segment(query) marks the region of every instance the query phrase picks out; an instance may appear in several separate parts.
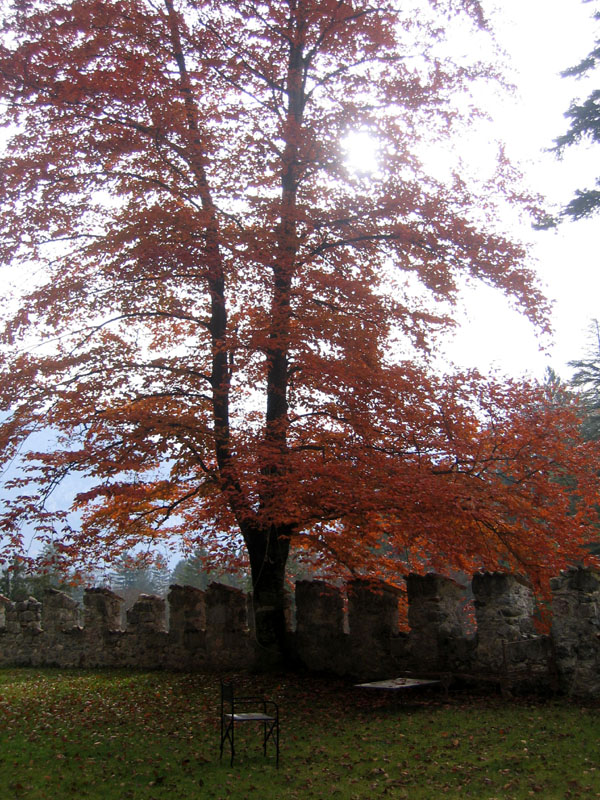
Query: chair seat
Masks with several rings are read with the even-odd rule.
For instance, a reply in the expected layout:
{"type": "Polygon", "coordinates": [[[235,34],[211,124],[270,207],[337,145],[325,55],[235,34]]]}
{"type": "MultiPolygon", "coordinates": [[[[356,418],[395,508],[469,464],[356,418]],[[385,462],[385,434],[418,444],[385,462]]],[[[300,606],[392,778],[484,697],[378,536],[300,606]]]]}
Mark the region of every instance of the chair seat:
{"type": "MultiPolygon", "coordinates": [[[[245,721],[274,721],[275,717],[258,712],[248,712],[246,713],[237,713],[233,714],[234,721],[244,722],[245,721]]],[[[228,718],[230,718],[233,716],[230,714],[223,715],[228,718]]]]}

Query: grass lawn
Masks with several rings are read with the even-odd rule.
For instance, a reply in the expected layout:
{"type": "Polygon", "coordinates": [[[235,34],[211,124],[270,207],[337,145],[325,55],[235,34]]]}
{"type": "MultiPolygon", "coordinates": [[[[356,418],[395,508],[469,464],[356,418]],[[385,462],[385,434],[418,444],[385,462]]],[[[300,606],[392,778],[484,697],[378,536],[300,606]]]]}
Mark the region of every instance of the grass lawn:
{"type": "Polygon", "coordinates": [[[243,693],[263,691],[281,703],[281,767],[276,771],[271,754],[263,760],[258,729],[242,725],[234,767],[225,759],[219,764],[218,677],[199,674],[0,669],[0,800],[192,800],[197,798],[371,800],[375,798],[502,798],[600,798],[600,709],[563,700],[503,700],[497,695],[477,696],[456,691],[447,699],[435,690],[413,695],[402,703],[387,695],[375,695],[338,680],[301,676],[233,676],[243,693]]]}

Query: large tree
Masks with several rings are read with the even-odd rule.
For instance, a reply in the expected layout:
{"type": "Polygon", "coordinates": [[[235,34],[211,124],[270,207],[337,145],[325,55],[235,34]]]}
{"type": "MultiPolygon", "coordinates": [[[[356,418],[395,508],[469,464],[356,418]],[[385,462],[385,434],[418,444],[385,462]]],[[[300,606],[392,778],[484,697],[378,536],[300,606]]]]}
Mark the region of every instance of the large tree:
{"type": "Polygon", "coordinates": [[[67,558],[111,559],[133,547],[167,540],[237,555],[241,536],[250,562],[257,635],[264,646],[284,647],[284,573],[290,547],[308,552],[320,570],[389,576],[400,561],[407,568],[516,567],[538,577],[577,557],[591,503],[574,506],[559,473],[579,476],[578,497],[589,501],[594,493],[587,446],[577,442],[577,414],[547,402],[542,389],[522,383],[485,381],[475,373],[440,376],[431,364],[436,338],[450,328],[453,302],[465,280],[484,281],[504,291],[542,327],[546,310],[520,246],[498,232],[493,198],[520,202],[501,151],[496,175],[469,188],[464,173],[428,174],[425,144],[438,149],[450,129],[469,124],[475,114],[469,88],[495,78],[492,68],[451,57],[454,33],[488,36],[477,0],[434,0],[404,4],[358,0],[61,0],[3,2],[0,96],[10,135],[0,167],[0,256],[20,287],[6,314],[1,384],[1,450],[6,461],[19,457],[23,475],[12,479],[2,522],[6,554],[23,547],[23,522],[29,520],[67,558]],[[56,483],[72,472],[92,481],[74,500],[82,521],[74,526],[45,502],[56,483]],[[353,132],[376,144],[375,166],[349,166],[344,144],[353,132]],[[52,431],[52,447],[29,447],[27,438],[39,429],[52,431]]]}

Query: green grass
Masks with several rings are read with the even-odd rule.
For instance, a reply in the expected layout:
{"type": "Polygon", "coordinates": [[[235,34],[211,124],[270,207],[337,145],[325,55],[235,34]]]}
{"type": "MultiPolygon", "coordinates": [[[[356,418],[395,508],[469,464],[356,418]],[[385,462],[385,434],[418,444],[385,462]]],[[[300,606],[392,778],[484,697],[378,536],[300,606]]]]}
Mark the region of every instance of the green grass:
{"type": "Polygon", "coordinates": [[[595,707],[583,707],[565,700],[504,700],[492,694],[486,697],[451,692],[449,699],[434,691],[411,696],[402,704],[390,696],[374,695],[337,680],[302,676],[234,676],[243,692],[262,690],[280,701],[282,742],[280,770],[276,770],[272,756],[262,759],[259,731],[245,725],[238,740],[239,753],[233,768],[218,759],[218,677],[187,674],[9,669],[0,671],[0,800],[191,800],[197,798],[370,800],[381,797],[435,800],[439,797],[479,799],[600,797],[600,715],[595,707]]]}

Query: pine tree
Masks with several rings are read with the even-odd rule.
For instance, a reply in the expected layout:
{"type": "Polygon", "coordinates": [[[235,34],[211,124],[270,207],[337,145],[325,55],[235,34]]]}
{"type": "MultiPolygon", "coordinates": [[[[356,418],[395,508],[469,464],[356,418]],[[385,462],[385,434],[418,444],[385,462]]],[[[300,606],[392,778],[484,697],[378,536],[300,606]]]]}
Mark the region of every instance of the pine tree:
{"type": "MultiPolygon", "coordinates": [[[[584,141],[590,141],[596,144],[600,143],[600,90],[595,88],[585,100],[574,100],[565,115],[570,122],[568,131],[556,139],[555,151],[560,154],[567,148],[584,141]]],[[[574,219],[578,219],[589,216],[600,209],[600,188],[587,188],[576,191],[575,196],[564,209],[564,214],[574,219]]],[[[566,70],[561,74],[565,77],[580,77],[595,74],[600,64],[600,39],[597,39],[594,48],[579,64],[566,70]]],[[[596,22],[600,21],[600,11],[595,11],[592,16],[596,22]]],[[[596,186],[600,187],[600,178],[596,178],[596,186]]],[[[597,0],[583,0],[588,3],[597,0]]]]}
{"type": "MultiPolygon", "coordinates": [[[[247,567],[241,566],[236,569],[224,569],[222,565],[217,569],[208,550],[204,547],[197,547],[191,555],[177,563],[171,574],[172,583],[192,586],[204,590],[213,582],[216,582],[242,589],[246,591],[251,591],[251,582],[247,567]]],[[[243,564],[243,559],[239,556],[231,560],[231,565],[243,564]]]]}
{"type": "Polygon", "coordinates": [[[576,389],[585,409],[586,414],[583,425],[584,438],[596,441],[600,439],[600,325],[598,320],[594,319],[590,324],[586,355],[581,359],[570,361],[570,365],[575,371],[571,381],[572,386],[576,389]]]}
{"type": "Polygon", "coordinates": [[[164,558],[154,555],[137,555],[125,552],[117,562],[107,578],[111,588],[125,600],[125,608],[129,608],[137,599],[140,594],[154,594],[165,597],[168,589],[170,574],[164,558]]]}

